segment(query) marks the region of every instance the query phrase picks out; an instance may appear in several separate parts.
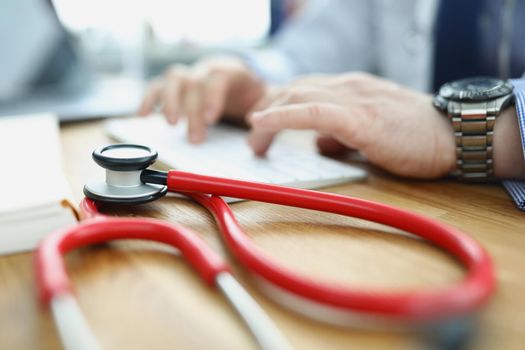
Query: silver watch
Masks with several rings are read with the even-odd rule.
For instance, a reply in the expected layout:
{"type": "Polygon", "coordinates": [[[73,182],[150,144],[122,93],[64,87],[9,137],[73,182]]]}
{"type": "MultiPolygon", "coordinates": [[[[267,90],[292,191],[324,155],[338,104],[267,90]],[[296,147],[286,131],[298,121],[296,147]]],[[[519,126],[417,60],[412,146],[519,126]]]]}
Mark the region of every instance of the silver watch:
{"type": "Polygon", "coordinates": [[[453,174],[461,179],[469,181],[482,181],[491,179],[493,175],[493,149],[492,145],[494,124],[499,113],[513,101],[513,87],[510,81],[486,77],[474,77],[455,81],[444,84],[440,89],[438,94],[434,96],[433,103],[436,108],[446,113],[452,124],[454,130],[456,143],[456,169],[453,174]]]}

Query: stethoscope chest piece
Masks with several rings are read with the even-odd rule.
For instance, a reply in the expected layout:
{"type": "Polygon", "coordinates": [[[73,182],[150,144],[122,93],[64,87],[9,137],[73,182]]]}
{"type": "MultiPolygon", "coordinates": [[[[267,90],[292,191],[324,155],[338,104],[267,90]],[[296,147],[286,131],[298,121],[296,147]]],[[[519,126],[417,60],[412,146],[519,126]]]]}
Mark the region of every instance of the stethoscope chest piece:
{"type": "Polygon", "coordinates": [[[117,144],[102,147],[95,150],[92,155],[95,162],[102,167],[106,169],[106,176],[105,181],[95,181],[88,183],[84,186],[83,192],[87,197],[97,201],[115,204],[139,204],[148,202],[159,198],[167,193],[167,187],[162,185],[152,184],[147,184],[141,181],[141,172],[156,161],[158,155],[157,152],[146,146],[131,144],[117,144]]]}

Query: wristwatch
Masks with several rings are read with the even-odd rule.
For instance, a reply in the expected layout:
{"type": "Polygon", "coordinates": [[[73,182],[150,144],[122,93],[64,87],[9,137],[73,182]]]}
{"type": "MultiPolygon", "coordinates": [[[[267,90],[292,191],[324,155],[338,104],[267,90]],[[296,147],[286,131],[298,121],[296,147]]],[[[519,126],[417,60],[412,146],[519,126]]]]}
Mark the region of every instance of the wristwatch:
{"type": "Polygon", "coordinates": [[[456,143],[456,169],[452,174],[463,180],[472,181],[482,181],[490,180],[493,176],[493,150],[492,145],[494,124],[499,113],[513,101],[513,87],[510,81],[487,77],[474,77],[453,81],[443,85],[433,99],[433,105],[439,110],[446,113],[452,124],[454,130],[456,143]]]}

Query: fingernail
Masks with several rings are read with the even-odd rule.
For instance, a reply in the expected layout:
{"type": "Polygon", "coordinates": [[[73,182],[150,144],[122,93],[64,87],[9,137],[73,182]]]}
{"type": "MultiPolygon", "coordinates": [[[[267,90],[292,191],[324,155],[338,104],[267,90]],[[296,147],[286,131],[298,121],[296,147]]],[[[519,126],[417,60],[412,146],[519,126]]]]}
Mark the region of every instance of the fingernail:
{"type": "Polygon", "coordinates": [[[260,146],[259,146],[257,141],[252,137],[248,137],[246,140],[246,141],[248,145],[252,150],[255,155],[259,156],[261,152],[260,150],[260,146]]]}
{"type": "Polygon", "coordinates": [[[252,149],[254,154],[258,157],[264,157],[266,149],[260,145],[252,145],[252,149]]]}
{"type": "Polygon", "coordinates": [[[177,119],[176,116],[171,115],[171,117],[170,115],[167,119],[169,124],[171,125],[175,125],[177,123],[177,119]]]}
{"type": "Polygon", "coordinates": [[[191,134],[190,132],[189,138],[190,142],[196,144],[196,143],[200,143],[204,140],[205,136],[205,133],[203,132],[192,132],[191,134]]]}

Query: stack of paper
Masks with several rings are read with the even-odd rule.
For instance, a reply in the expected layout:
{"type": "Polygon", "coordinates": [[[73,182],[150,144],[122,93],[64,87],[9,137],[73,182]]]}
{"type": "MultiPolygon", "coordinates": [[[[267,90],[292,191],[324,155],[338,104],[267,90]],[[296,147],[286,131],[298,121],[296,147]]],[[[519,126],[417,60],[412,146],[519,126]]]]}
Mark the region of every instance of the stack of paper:
{"type": "Polygon", "coordinates": [[[47,114],[40,115],[0,118],[0,158],[1,162],[0,181],[0,254],[20,252],[34,249],[41,238],[56,229],[76,222],[74,212],[63,203],[70,197],[70,189],[63,173],[61,158],[60,143],[57,117],[47,114]]]}

